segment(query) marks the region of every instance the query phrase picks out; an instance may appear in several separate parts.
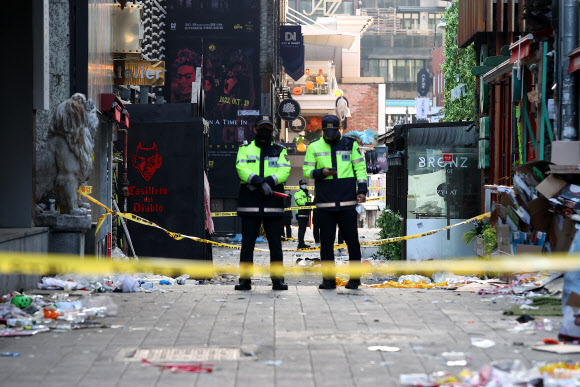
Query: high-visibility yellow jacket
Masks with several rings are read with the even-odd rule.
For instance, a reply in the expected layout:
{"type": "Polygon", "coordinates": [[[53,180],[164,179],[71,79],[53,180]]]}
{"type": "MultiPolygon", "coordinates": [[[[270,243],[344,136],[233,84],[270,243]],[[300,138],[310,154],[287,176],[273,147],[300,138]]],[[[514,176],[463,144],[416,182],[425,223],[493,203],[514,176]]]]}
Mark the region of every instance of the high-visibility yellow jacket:
{"type": "Polygon", "coordinates": [[[282,146],[278,144],[271,144],[269,147],[259,148],[253,140],[250,144],[239,147],[236,163],[236,168],[241,181],[237,213],[240,215],[257,216],[282,216],[284,212],[284,199],[275,196],[267,197],[261,193],[260,188],[265,181],[275,191],[284,193],[284,185],[290,174],[291,166],[288,158],[286,149],[282,146]]]}
{"type": "MultiPolygon", "coordinates": [[[[294,195],[295,205],[298,206],[305,206],[309,200],[307,193],[302,189],[299,189],[294,195]]],[[[310,210],[308,209],[301,210],[303,209],[299,210],[295,210],[298,218],[303,217],[304,217],[308,218],[310,214],[310,210]]]]}
{"type": "Polygon", "coordinates": [[[315,179],[316,209],[336,211],[356,207],[357,203],[357,184],[359,194],[367,194],[367,178],[365,162],[363,157],[359,151],[358,143],[352,138],[342,136],[336,143],[328,144],[323,137],[313,142],[308,146],[303,167],[303,173],[305,177],[315,179]],[[337,168],[337,175],[325,177],[322,172],[322,168],[337,168]]]}

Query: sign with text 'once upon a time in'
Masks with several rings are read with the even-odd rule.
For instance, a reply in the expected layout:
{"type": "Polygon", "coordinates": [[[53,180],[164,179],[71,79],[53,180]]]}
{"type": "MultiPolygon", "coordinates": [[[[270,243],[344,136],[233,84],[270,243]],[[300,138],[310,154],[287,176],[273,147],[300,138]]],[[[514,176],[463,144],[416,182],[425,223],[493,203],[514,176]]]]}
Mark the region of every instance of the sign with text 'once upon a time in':
{"type": "Polygon", "coordinates": [[[165,62],[163,61],[126,60],[114,60],[113,71],[113,79],[115,85],[131,85],[154,86],[163,86],[165,83],[165,62]]]}

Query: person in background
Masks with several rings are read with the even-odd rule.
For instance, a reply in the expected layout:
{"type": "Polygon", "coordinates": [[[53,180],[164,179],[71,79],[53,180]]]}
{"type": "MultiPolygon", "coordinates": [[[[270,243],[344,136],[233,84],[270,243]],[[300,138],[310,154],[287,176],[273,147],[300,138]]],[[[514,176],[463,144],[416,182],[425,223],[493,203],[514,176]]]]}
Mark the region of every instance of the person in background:
{"type": "MultiPolygon", "coordinates": [[[[296,214],[298,222],[298,249],[309,248],[310,246],[305,244],[304,237],[306,229],[310,215],[310,209],[299,209],[301,210],[296,210],[296,214]]],[[[299,182],[299,190],[294,194],[294,198],[296,206],[300,207],[304,206],[309,205],[309,198],[306,180],[302,179],[299,182]]]]}

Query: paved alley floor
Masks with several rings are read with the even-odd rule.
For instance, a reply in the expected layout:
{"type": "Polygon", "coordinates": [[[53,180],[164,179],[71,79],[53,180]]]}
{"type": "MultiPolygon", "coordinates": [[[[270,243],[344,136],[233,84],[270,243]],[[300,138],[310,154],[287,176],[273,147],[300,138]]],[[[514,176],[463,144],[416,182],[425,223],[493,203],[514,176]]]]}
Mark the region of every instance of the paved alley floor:
{"type": "MultiPolygon", "coordinates": [[[[30,337],[0,339],[0,352],[20,352],[20,357],[0,357],[0,386],[17,386],[163,386],[397,386],[400,374],[447,370],[456,374],[464,367],[445,366],[441,353],[450,351],[463,352],[471,359],[470,369],[475,370],[495,360],[520,359],[528,366],[537,361],[580,361],[579,355],[556,355],[532,350],[531,345],[544,338],[557,337],[557,327],[552,331],[509,332],[510,324],[516,317],[502,315],[502,311],[512,305],[507,299],[439,289],[374,289],[322,291],[313,286],[292,285],[288,291],[277,292],[262,284],[248,292],[236,292],[231,284],[196,285],[189,281],[186,285],[165,286],[166,292],[108,294],[119,307],[118,316],[103,319],[109,328],[43,333],[30,337]],[[178,350],[211,348],[213,359],[203,363],[214,365],[212,373],[177,373],[141,365],[138,349],[172,349],[178,350]],[[495,341],[495,346],[484,350],[471,345],[471,338],[483,338],[495,341]],[[370,351],[368,346],[387,346],[401,348],[398,352],[370,351]]],[[[172,352],[166,351],[160,356],[167,360],[172,352]]],[[[550,317],[556,324],[562,319],[550,317]]]]}

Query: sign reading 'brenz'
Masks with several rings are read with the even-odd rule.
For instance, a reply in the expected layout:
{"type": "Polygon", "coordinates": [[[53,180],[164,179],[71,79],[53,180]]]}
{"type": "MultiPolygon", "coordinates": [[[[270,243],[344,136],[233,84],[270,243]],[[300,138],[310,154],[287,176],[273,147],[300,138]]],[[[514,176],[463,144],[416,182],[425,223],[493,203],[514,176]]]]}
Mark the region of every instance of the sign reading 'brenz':
{"type": "Polygon", "coordinates": [[[131,85],[154,86],[163,86],[165,82],[165,62],[163,61],[126,60],[114,60],[113,73],[114,85],[131,85]]]}
{"type": "Polygon", "coordinates": [[[468,156],[462,156],[454,157],[450,154],[446,154],[440,157],[429,156],[431,157],[418,157],[418,168],[445,168],[446,166],[450,167],[463,168],[468,168],[468,156]]]}

